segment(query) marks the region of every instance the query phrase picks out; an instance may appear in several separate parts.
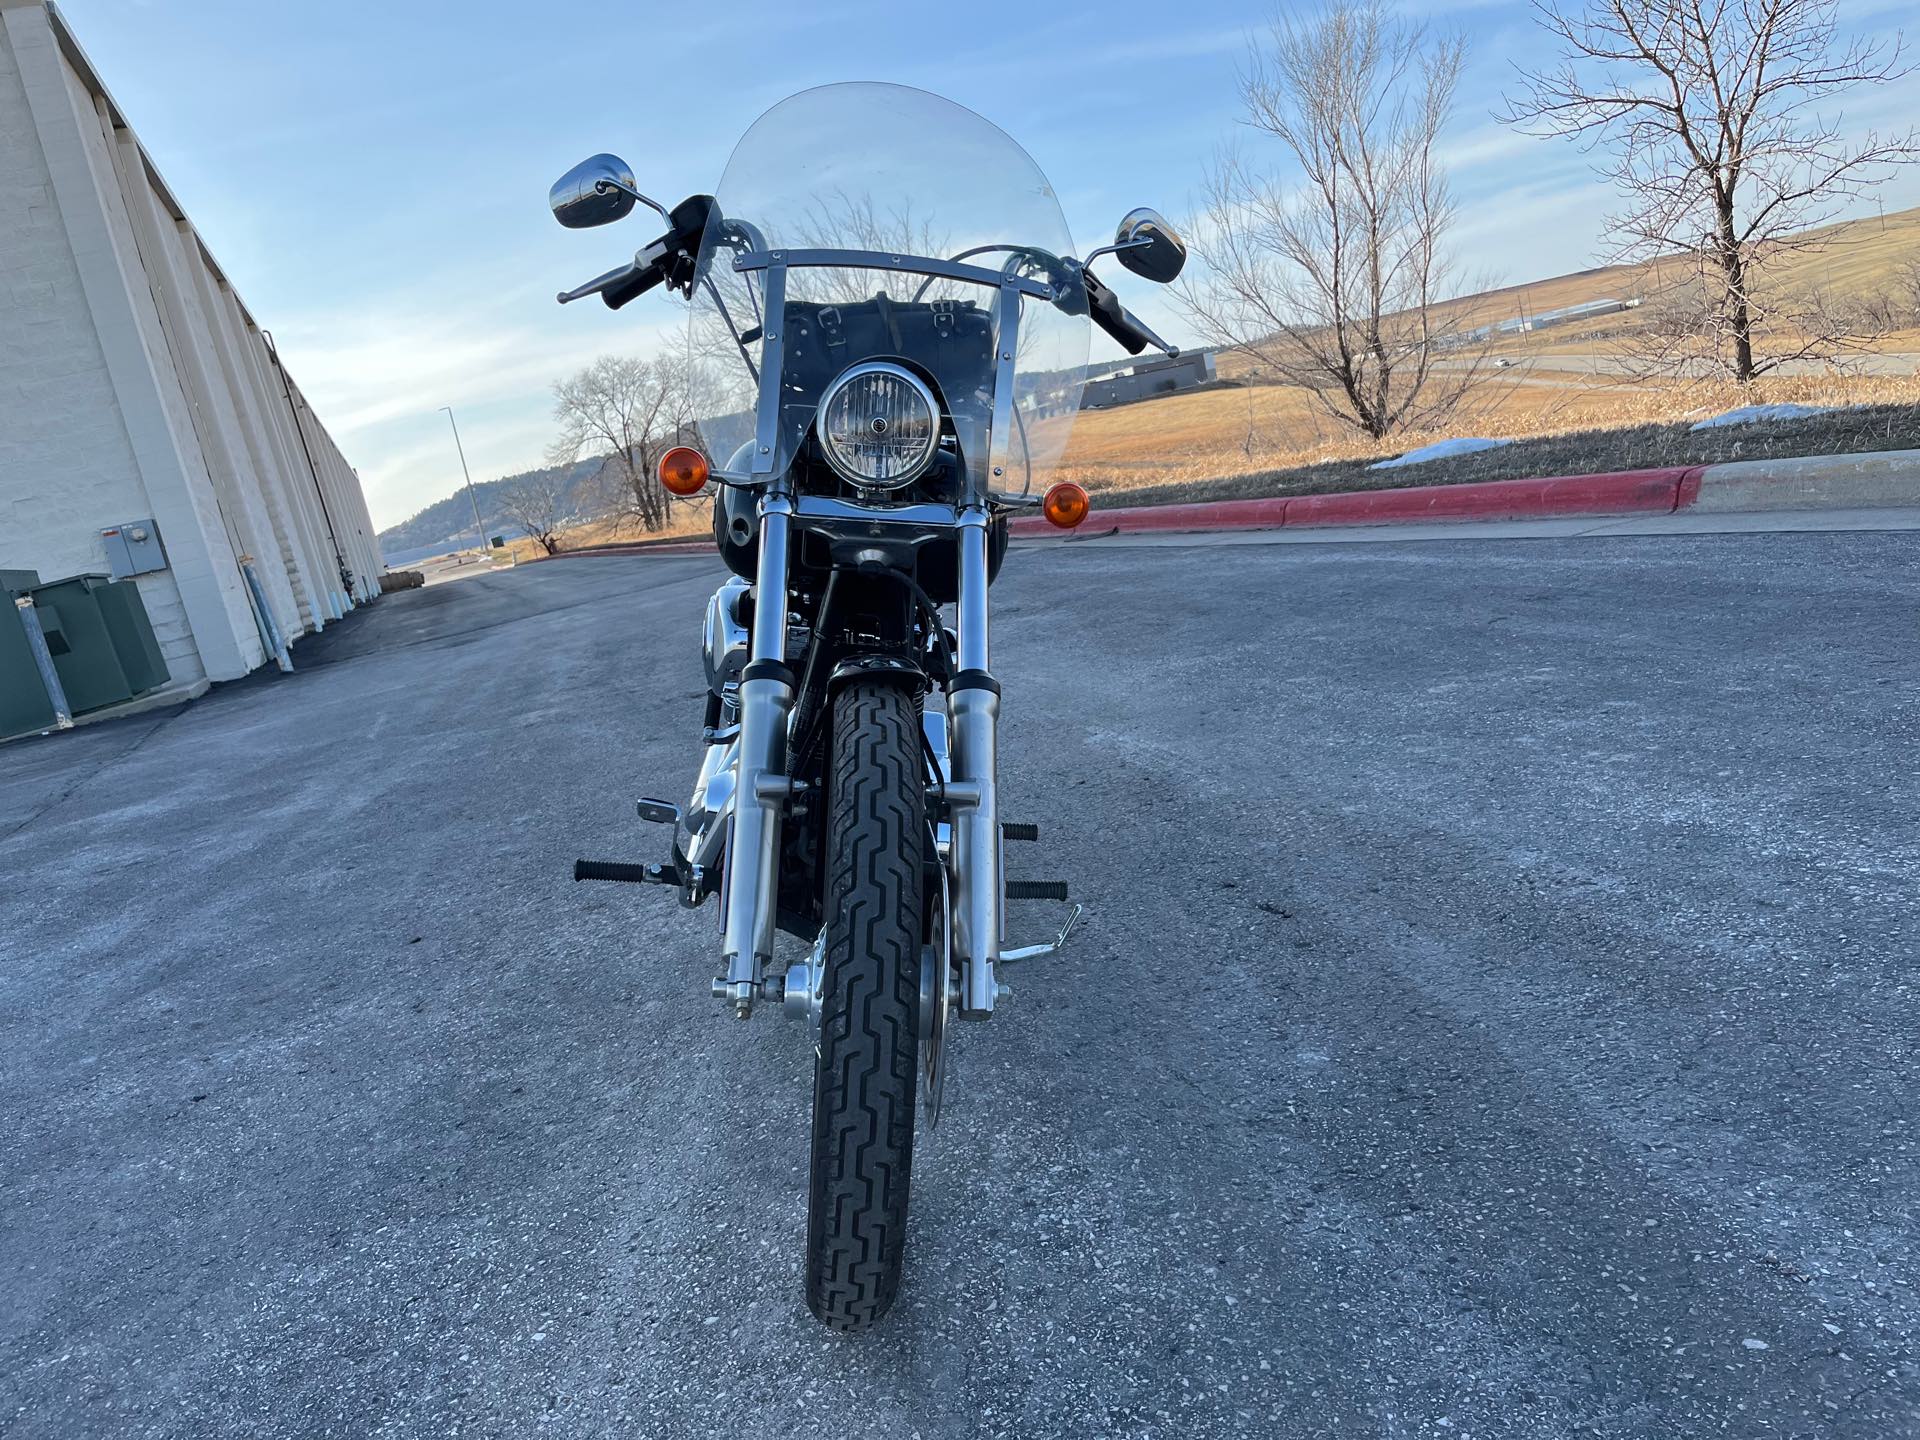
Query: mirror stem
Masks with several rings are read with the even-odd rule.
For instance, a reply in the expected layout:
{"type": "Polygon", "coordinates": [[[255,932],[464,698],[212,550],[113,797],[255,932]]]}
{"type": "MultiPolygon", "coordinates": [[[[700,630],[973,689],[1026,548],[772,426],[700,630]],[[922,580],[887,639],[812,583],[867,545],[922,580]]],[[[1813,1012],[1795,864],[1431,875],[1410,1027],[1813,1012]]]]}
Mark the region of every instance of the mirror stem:
{"type": "Polygon", "coordinates": [[[633,188],[614,180],[600,179],[595,182],[596,193],[604,194],[611,190],[616,190],[626,194],[655,211],[671,224],[672,220],[671,213],[662,205],[633,188]]]}
{"type": "Polygon", "coordinates": [[[1153,243],[1152,238],[1141,238],[1121,244],[1114,244],[1095,250],[1082,262],[1083,268],[1090,265],[1097,259],[1123,251],[1142,248],[1153,243]]]}

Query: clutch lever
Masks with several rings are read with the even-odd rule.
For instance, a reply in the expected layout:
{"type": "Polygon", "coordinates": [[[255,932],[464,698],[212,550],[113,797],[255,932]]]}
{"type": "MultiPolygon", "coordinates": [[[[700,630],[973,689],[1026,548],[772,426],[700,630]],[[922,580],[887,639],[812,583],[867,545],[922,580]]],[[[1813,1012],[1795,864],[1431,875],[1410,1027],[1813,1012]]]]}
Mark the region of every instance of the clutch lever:
{"type": "Polygon", "coordinates": [[[1127,321],[1147,340],[1148,344],[1164,353],[1168,357],[1178,359],[1182,353],[1179,347],[1170,345],[1136,316],[1122,307],[1122,313],[1127,321]]]}

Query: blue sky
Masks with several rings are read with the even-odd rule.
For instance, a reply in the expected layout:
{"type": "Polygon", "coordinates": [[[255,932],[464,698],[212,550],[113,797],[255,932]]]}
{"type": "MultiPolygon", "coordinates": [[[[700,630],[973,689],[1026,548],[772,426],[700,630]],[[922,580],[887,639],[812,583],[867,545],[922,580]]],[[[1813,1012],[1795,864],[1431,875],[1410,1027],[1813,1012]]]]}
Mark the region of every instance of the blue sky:
{"type": "MultiPolygon", "coordinates": [[[[553,294],[618,262],[654,233],[645,214],[607,230],[562,232],[544,206],[550,180],[578,158],[604,148],[626,156],[647,192],[668,202],[715,186],[733,143],[757,115],[788,93],[839,79],[883,79],[929,88],[976,109],[1024,143],[1055,184],[1080,247],[1090,250],[1134,204],[1184,212],[1213,151],[1237,131],[1234,83],[1248,34],[1272,12],[1269,0],[1118,0],[1082,7],[981,0],[953,8],[891,0],[729,0],[677,5],[557,0],[538,5],[436,0],[60,0],[61,8],[177,194],[362,476],[376,522],[385,527],[453,490],[460,471],[439,405],[455,405],[476,480],[536,465],[552,434],[550,383],[604,353],[643,352],[682,321],[680,303],[655,294],[615,315],[594,303],[557,308],[553,294]]],[[[1437,0],[1416,7],[1423,20],[1467,33],[1471,60],[1447,143],[1465,215],[1455,238],[1466,267],[1517,283],[1596,263],[1598,223],[1610,199],[1573,146],[1512,136],[1491,119],[1514,60],[1544,59],[1543,42],[1519,0],[1437,0]]],[[[1119,275],[1124,299],[1174,337],[1183,327],[1152,287],[1119,275]]],[[[1884,91],[1855,105],[1862,124],[1912,123],[1920,105],[1884,91]]],[[[1846,0],[1850,24],[1891,26],[1910,3],[1846,0]]],[[[1910,174],[1885,191],[1887,209],[1920,203],[1920,178],[1910,174]]]]}

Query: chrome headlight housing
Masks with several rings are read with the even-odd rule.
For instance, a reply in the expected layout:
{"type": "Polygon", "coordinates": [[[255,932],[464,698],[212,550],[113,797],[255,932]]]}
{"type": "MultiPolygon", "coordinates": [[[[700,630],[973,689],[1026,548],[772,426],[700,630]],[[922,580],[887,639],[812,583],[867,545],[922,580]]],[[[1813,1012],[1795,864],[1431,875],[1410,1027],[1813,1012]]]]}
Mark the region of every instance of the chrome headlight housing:
{"type": "Polygon", "coordinates": [[[828,463],[837,474],[857,488],[890,491],[906,486],[925,472],[936,454],[940,435],[940,412],[930,388],[917,376],[900,365],[884,362],[865,362],[852,366],[833,381],[820,401],[816,415],[816,433],[828,463]]]}

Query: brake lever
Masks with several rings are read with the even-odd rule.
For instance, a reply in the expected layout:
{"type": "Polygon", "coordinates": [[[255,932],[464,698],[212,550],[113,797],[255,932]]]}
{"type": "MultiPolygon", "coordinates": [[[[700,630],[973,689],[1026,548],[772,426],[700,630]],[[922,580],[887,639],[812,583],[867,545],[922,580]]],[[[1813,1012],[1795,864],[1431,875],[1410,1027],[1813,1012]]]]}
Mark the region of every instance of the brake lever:
{"type": "Polygon", "coordinates": [[[1170,358],[1178,359],[1181,353],[1179,347],[1171,346],[1157,335],[1153,330],[1123,306],[1122,311],[1131,324],[1135,326],[1154,348],[1158,349],[1170,358]]]}
{"type": "Polygon", "coordinates": [[[640,268],[637,263],[632,262],[605,273],[575,289],[559,293],[556,297],[557,304],[564,305],[589,296],[598,294],[616,284],[631,278],[640,268]]]}

